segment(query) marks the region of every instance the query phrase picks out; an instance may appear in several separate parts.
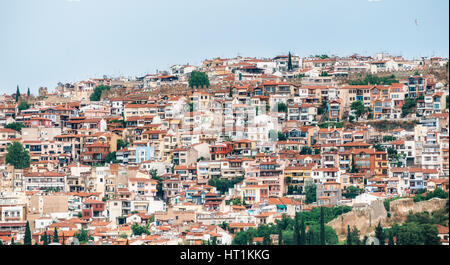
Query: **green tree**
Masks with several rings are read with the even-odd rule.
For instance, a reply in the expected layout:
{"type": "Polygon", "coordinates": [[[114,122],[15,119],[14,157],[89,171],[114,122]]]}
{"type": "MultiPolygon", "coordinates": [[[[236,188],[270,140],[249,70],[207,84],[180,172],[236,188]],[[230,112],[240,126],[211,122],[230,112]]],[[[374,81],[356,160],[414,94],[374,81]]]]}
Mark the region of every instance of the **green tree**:
{"type": "Polygon", "coordinates": [[[327,100],[323,100],[321,104],[317,110],[318,115],[321,115],[327,112],[328,110],[328,102],[327,100]]]}
{"type": "Polygon", "coordinates": [[[313,223],[308,226],[309,230],[307,234],[310,233],[310,235],[306,237],[308,238],[309,236],[310,243],[309,241],[308,245],[334,245],[338,243],[338,238],[336,232],[332,227],[325,225],[321,228],[321,225],[317,223],[313,223]]]}
{"type": "Polygon", "coordinates": [[[316,185],[311,181],[307,181],[305,184],[305,193],[306,197],[305,199],[305,203],[308,204],[312,203],[316,201],[316,185]]]}
{"type": "Polygon", "coordinates": [[[300,232],[299,245],[305,245],[306,243],[306,234],[305,229],[306,229],[305,227],[304,216],[302,213],[301,217],[300,232]]]}
{"type": "Polygon", "coordinates": [[[29,223],[27,220],[26,225],[24,239],[24,245],[31,245],[32,243],[31,234],[30,225],[29,227],[29,223]]]}
{"type": "Polygon", "coordinates": [[[383,136],[383,142],[390,142],[396,140],[396,137],[395,137],[391,135],[387,135],[383,136]]]}
{"type": "Polygon", "coordinates": [[[329,76],[328,72],[324,71],[323,70],[319,76],[326,77],[324,76],[329,76]]]}
{"type": "Polygon", "coordinates": [[[205,86],[209,88],[210,84],[208,76],[204,72],[192,71],[189,80],[189,86],[190,88],[201,87],[205,86]]]}
{"type": "Polygon", "coordinates": [[[346,244],[348,245],[352,245],[352,235],[349,224],[348,226],[347,237],[346,244]]]}
{"type": "Polygon", "coordinates": [[[412,222],[408,223],[408,222],[401,226],[398,232],[397,239],[397,245],[422,245],[423,241],[422,236],[422,232],[419,224],[412,222]]]}
{"type": "Polygon", "coordinates": [[[228,230],[229,224],[228,226],[228,222],[227,224],[225,221],[223,222],[220,224],[219,223],[219,227],[220,227],[225,230],[228,230]]]}
{"type": "Polygon", "coordinates": [[[291,54],[289,51],[288,58],[288,71],[292,71],[293,70],[292,63],[292,59],[291,54]]]}
{"type": "Polygon", "coordinates": [[[6,164],[8,164],[13,165],[15,169],[21,169],[28,168],[30,165],[30,156],[28,152],[22,145],[20,142],[15,141],[10,145],[7,148],[7,153],[5,156],[5,160],[6,164]]]}
{"type": "Polygon", "coordinates": [[[90,95],[90,101],[100,101],[102,93],[104,90],[108,90],[109,91],[111,87],[109,86],[104,85],[100,85],[94,88],[94,92],[90,95]]]}
{"type": "Polygon", "coordinates": [[[324,218],[323,207],[320,207],[320,243],[321,245],[325,245],[326,244],[325,237],[325,231],[324,218]]]}
{"type": "Polygon", "coordinates": [[[193,102],[189,102],[188,104],[189,110],[189,112],[194,112],[194,103],[193,102]]]}
{"type": "MultiPolygon", "coordinates": [[[[414,213],[409,213],[405,221],[401,226],[395,224],[388,230],[384,232],[390,236],[395,236],[397,239],[396,245],[440,245],[440,239],[438,236],[438,231],[436,225],[437,219],[433,218],[429,213],[425,211],[425,212],[414,213]]],[[[433,215],[437,214],[439,215],[447,209],[442,209],[433,212],[433,215]]],[[[447,213],[446,224],[448,224],[448,211],[447,213]]]]}
{"type": "Polygon", "coordinates": [[[30,107],[30,105],[25,101],[21,101],[18,106],[18,110],[20,111],[29,109],[30,107]]]}
{"type": "Polygon", "coordinates": [[[245,178],[242,176],[238,176],[240,177],[236,177],[230,180],[226,179],[222,179],[215,177],[211,178],[208,182],[208,185],[216,187],[217,190],[222,194],[223,194],[229,190],[229,188],[235,187],[233,186],[236,184],[242,182],[242,180],[245,178]]]}
{"type": "Polygon", "coordinates": [[[163,179],[159,176],[157,175],[157,171],[156,169],[152,169],[150,173],[152,179],[157,180],[157,192],[156,194],[157,196],[162,198],[164,192],[162,187],[163,179]]]}
{"type": "Polygon", "coordinates": [[[280,228],[278,231],[278,245],[283,245],[283,230],[280,228]]]}
{"type": "Polygon", "coordinates": [[[286,141],[287,139],[287,137],[281,132],[277,132],[277,135],[278,141],[286,141]]]}
{"type": "Polygon", "coordinates": [[[300,151],[301,156],[302,155],[313,154],[313,152],[312,148],[307,146],[303,146],[300,151]]]}
{"type": "Polygon", "coordinates": [[[377,75],[368,74],[363,80],[359,79],[355,80],[351,80],[348,82],[350,86],[351,85],[369,85],[367,84],[377,85],[381,84],[386,85],[391,85],[392,83],[396,83],[400,82],[396,79],[395,75],[381,77],[375,76],[377,75]]]}
{"type": "Polygon", "coordinates": [[[22,123],[17,122],[13,122],[11,123],[10,123],[4,126],[4,128],[12,129],[17,131],[20,132],[22,131],[20,130],[26,126],[22,123]]]}
{"type": "Polygon", "coordinates": [[[433,224],[423,224],[421,228],[422,228],[423,241],[423,245],[439,245],[441,244],[440,239],[438,235],[438,231],[436,226],[433,224]]]}
{"type": "Polygon", "coordinates": [[[282,102],[281,102],[277,104],[278,112],[282,112],[287,113],[288,109],[286,104],[282,102]]]}
{"type": "Polygon", "coordinates": [[[116,152],[111,152],[109,153],[108,153],[105,159],[105,162],[108,163],[116,163],[118,162],[116,158],[116,152]]]}
{"type": "Polygon", "coordinates": [[[394,244],[394,233],[391,231],[389,231],[388,236],[388,246],[393,246],[394,244]]]}
{"type": "Polygon", "coordinates": [[[62,241],[62,245],[65,245],[65,236],[63,232],[62,241]]]}
{"type": "Polygon", "coordinates": [[[385,149],[381,144],[377,143],[376,143],[372,145],[375,150],[378,151],[384,151],[385,149]]]}
{"type": "Polygon", "coordinates": [[[11,243],[9,244],[14,245],[15,245],[14,238],[13,236],[11,239],[11,243]]]}
{"type": "Polygon", "coordinates": [[[59,243],[58,234],[57,228],[55,226],[53,236],[53,243],[59,243]]]}
{"type": "Polygon", "coordinates": [[[120,150],[128,146],[128,142],[127,142],[122,139],[118,139],[117,142],[116,146],[117,150],[120,150]]]}
{"type": "Polygon", "coordinates": [[[306,243],[307,241],[306,245],[317,245],[316,239],[314,235],[314,234],[311,229],[307,232],[306,239],[306,243]]]}
{"type": "Polygon", "coordinates": [[[247,231],[241,231],[237,233],[234,236],[232,243],[234,245],[247,245],[249,240],[248,235],[249,234],[245,232],[247,231]]]}
{"type": "Polygon", "coordinates": [[[235,198],[234,200],[233,198],[232,204],[235,205],[239,206],[242,205],[241,199],[239,198],[235,198]]]}
{"type": "Polygon", "coordinates": [[[270,245],[271,243],[270,237],[270,233],[265,233],[263,239],[263,245],[270,245]]]}
{"type": "Polygon", "coordinates": [[[20,92],[18,84],[17,86],[16,95],[15,99],[16,103],[18,102],[20,97],[20,92]]]}
{"type": "Polygon", "coordinates": [[[352,102],[350,108],[354,111],[357,118],[361,117],[365,112],[365,109],[364,104],[359,100],[355,100],[357,101],[352,102]]]}
{"type": "Polygon", "coordinates": [[[357,167],[356,168],[355,160],[356,159],[352,158],[351,167],[349,171],[349,173],[358,173],[359,171],[357,167]]]}
{"type": "Polygon", "coordinates": [[[141,236],[139,235],[145,234],[149,235],[150,234],[150,230],[149,232],[148,227],[144,226],[140,226],[139,224],[135,223],[131,226],[131,227],[133,234],[134,235],[141,236]]]}
{"type": "Polygon", "coordinates": [[[47,234],[47,232],[44,232],[43,238],[40,239],[43,241],[43,245],[48,245],[48,241],[49,241],[47,234]]]}
{"type": "Polygon", "coordinates": [[[349,199],[353,199],[357,196],[363,192],[363,190],[353,186],[349,186],[349,187],[345,189],[345,193],[343,193],[344,197],[349,199]]]}
{"type": "Polygon", "coordinates": [[[299,225],[298,214],[296,214],[294,220],[294,225],[293,240],[293,244],[298,245],[300,245],[300,229],[299,225]]]}
{"type": "Polygon", "coordinates": [[[352,244],[356,245],[360,245],[361,244],[360,237],[360,232],[355,226],[352,230],[351,234],[351,238],[352,244]]]}
{"type": "Polygon", "coordinates": [[[329,56],[325,54],[321,54],[323,55],[316,55],[314,56],[320,59],[325,59],[329,58],[329,56]]]}
{"type": "Polygon", "coordinates": [[[30,88],[28,86],[27,97],[29,98],[31,94],[30,92],[30,88]]]}
{"type": "Polygon", "coordinates": [[[344,126],[343,122],[326,122],[318,124],[319,128],[326,128],[330,127],[343,128],[344,126]]]}
{"type": "MultiPolygon", "coordinates": [[[[248,234],[245,238],[249,244],[254,236],[263,237],[269,234],[280,234],[278,235],[281,240],[282,245],[307,244],[320,245],[320,207],[315,207],[310,210],[299,213],[296,213],[296,218],[291,218],[284,214],[283,214],[281,219],[276,220],[275,224],[265,225],[260,224],[256,229],[252,228],[242,232],[248,234]],[[299,230],[300,236],[295,238],[294,232],[299,230]],[[300,225],[297,230],[295,221],[300,225]],[[306,225],[308,225],[308,232],[306,232],[306,225]],[[301,217],[301,223],[299,221],[301,217]]],[[[351,211],[351,207],[345,206],[340,206],[338,207],[333,207],[329,208],[325,207],[322,208],[324,222],[326,223],[337,217],[339,215],[346,212],[351,211]]],[[[325,241],[327,245],[333,245],[338,243],[338,240],[336,232],[331,226],[324,225],[325,237],[325,241]]],[[[239,237],[244,237],[244,235],[239,235],[239,237]]]]}
{"type": "Polygon", "coordinates": [[[383,229],[381,225],[381,222],[379,222],[375,229],[375,236],[379,241],[380,245],[384,245],[385,243],[385,235],[383,231],[383,229]]]}
{"type": "Polygon", "coordinates": [[[88,241],[93,239],[92,236],[90,236],[87,230],[85,230],[82,228],[81,230],[77,232],[74,236],[75,237],[79,240],[80,244],[84,244],[88,242],[88,241]]]}
{"type": "Polygon", "coordinates": [[[372,118],[373,120],[373,110],[369,107],[368,106],[367,111],[368,112],[367,119],[371,120],[372,118]]]}
{"type": "Polygon", "coordinates": [[[404,104],[402,106],[402,111],[401,116],[402,118],[407,116],[408,114],[412,112],[412,110],[416,107],[417,103],[417,101],[415,99],[407,98],[404,100],[404,104]]]}

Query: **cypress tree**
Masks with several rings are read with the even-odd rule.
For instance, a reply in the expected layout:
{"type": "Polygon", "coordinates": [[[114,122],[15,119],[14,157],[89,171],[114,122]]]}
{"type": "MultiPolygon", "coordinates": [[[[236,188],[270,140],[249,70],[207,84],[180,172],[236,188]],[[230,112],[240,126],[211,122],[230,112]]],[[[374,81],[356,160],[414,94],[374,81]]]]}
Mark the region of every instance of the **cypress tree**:
{"type": "Polygon", "coordinates": [[[358,173],[359,171],[359,170],[356,166],[354,157],[352,157],[351,167],[349,172],[352,173],[358,173]]]}
{"type": "Polygon", "coordinates": [[[18,102],[20,97],[20,92],[19,87],[17,84],[16,96],[15,100],[16,98],[16,104],[18,102]]]}
{"type": "Polygon", "coordinates": [[[53,235],[53,243],[59,243],[58,236],[57,228],[55,227],[53,235]]]}
{"type": "Polygon", "coordinates": [[[27,97],[29,98],[31,94],[30,92],[30,88],[28,86],[27,97]]]}
{"type": "Polygon", "coordinates": [[[347,241],[347,245],[352,245],[352,235],[350,230],[350,226],[348,225],[347,241]]]}
{"type": "Polygon", "coordinates": [[[305,245],[306,243],[306,235],[305,228],[304,217],[302,213],[301,217],[300,234],[300,245],[305,245]]]}
{"type": "Polygon", "coordinates": [[[354,245],[360,245],[361,243],[359,235],[359,231],[355,226],[352,231],[352,243],[354,243],[354,245]]]}
{"type": "Polygon", "coordinates": [[[292,61],[291,54],[289,51],[288,60],[288,71],[291,71],[293,69],[292,65],[292,61]]]}
{"type": "Polygon", "coordinates": [[[129,245],[129,242],[127,238],[126,245],[129,245]]]}
{"type": "Polygon", "coordinates": [[[294,220],[295,223],[294,224],[293,241],[293,244],[298,245],[300,245],[300,232],[299,225],[298,214],[296,214],[294,220]]]}
{"type": "Polygon", "coordinates": [[[63,232],[62,243],[62,245],[65,245],[65,237],[63,232]]]}
{"type": "Polygon", "coordinates": [[[11,239],[11,245],[15,245],[14,238],[13,236],[11,239]]]}
{"type": "Polygon", "coordinates": [[[315,237],[314,236],[314,232],[313,234],[312,230],[309,230],[307,233],[307,245],[316,245],[315,237]]]}
{"type": "Polygon", "coordinates": [[[325,239],[325,231],[324,218],[323,205],[320,209],[320,243],[321,245],[325,245],[326,244],[325,239]]]}
{"type": "Polygon", "coordinates": [[[265,233],[265,234],[263,238],[263,245],[270,245],[271,241],[270,238],[270,233],[269,232],[265,233]]]}
{"type": "Polygon", "coordinates": [[[393,233],[392,230],[389,234],[389,238],[388,245],[394,245],[393,233]]]}
{"type": "Polygon", "coordinates": [[[32,245],[31,232],[28,220],[26,223],[26,226],[24,238],[24,245],[32,245]]]}
{"type": "Polygon", "coordinates": [[[283,229],[279,228],[278,239],[278,244],[281,245],[282,245],[283,238],[282,235],[282,230],[283,229]]]}
{"type": "Polygon", "coordinates": [[[380,221],[375,229],[375,234],[376,238],[380,241],[380,245],[384,245],[385,243],[385,238],[384,234],[383,229],[381,226],[381,225],[380,221]]]}
{"type": "Polygon", "coordinates": [[[48,239],[47,234],[48,233],[44,232],[43,241],[43,245],[48,245],[48,239]]]}

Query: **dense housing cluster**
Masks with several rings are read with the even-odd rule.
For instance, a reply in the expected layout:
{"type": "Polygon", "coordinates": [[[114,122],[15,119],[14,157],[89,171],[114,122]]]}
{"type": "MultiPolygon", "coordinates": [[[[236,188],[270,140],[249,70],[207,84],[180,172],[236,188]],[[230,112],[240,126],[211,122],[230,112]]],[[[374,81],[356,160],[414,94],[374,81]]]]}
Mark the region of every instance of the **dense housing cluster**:
{"type": "MultiPolygon", "coordinates": [[[[205,60],[202,65],[173,65],[169,70],[134,78],[106,77],[58,85],[53,93],[42,87],[37,95],[17,92],[12,95],[0,94],[0,242],[7,244],[29,240],[26,230],[30,230],[33,244],[65,243],[118,244],[232,244],[237,233],[281,220],[318,207],[369,205],[374,201],[415,195],[440,190],[448,193],[449,179],[448,77],[448,60],[436,57],[410,60],[385,54],[370,56],[329,57],[325,54],[303,58],[289,54],[269,58],[234,58],[205,60]]],[[[252,242],[270,244],[279,240],[275,231],[271,234],[253,238],[252,242]]],[[[445,226],[439,226],[440,231],[445,235],[445,226]]]]}

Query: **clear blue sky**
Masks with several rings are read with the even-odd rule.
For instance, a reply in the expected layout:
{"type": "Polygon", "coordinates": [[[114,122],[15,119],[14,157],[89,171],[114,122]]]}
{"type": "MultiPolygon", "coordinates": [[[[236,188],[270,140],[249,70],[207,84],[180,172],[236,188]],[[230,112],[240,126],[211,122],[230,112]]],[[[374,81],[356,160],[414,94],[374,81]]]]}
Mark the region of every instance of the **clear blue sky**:
{"type": "Polygon", "coordinates": [[[424,56],[434,56],[449,57],[449,2],[445,0],[303,0],[225,0],[168,0],[164,1],[142,0],[0,0],[0,93],[13,93],[18,85],[24,93],[29,86],[34,94],[40,86],[47,86],[52,91],[58,82],[72,82],[105,75],[138,76],[166,69],[174,64],[181,63],[199,64],[205,58],[243,56],[270,57],[290,51],[301,56],[321,54],[349,55],[355,53],[370,55],[383,51],[409,58],[424,56]]]}

